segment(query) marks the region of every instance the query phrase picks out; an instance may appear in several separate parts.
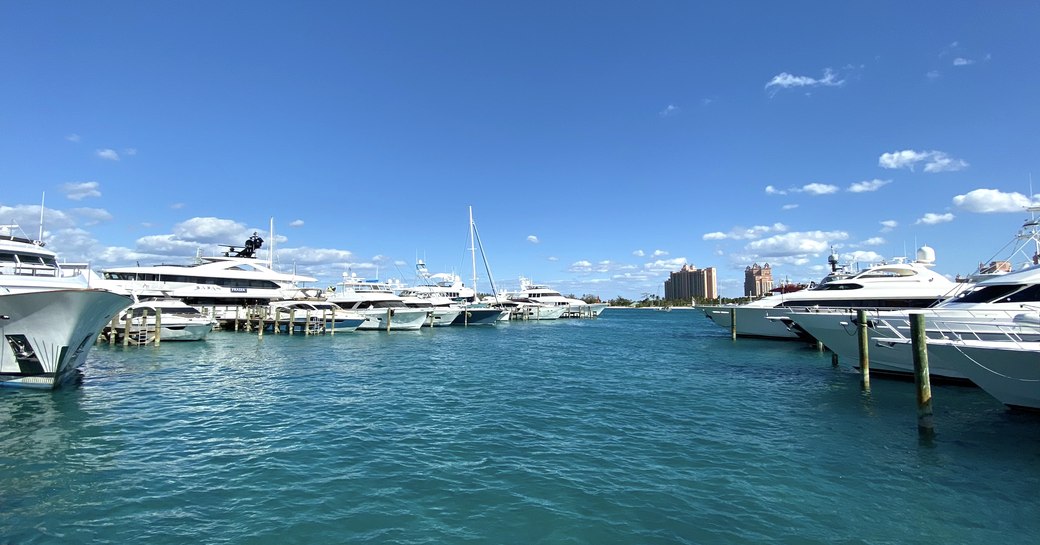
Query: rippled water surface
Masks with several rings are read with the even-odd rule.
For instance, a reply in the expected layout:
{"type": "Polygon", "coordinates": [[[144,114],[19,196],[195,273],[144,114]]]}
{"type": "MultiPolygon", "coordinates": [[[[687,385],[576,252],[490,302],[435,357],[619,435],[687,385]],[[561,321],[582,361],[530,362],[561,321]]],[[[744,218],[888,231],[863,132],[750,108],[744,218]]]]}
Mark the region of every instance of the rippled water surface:
{"type": "Polygon", "coordinates": [[[1040,415],[1011,412],[976,388],[934,386],[937,438],[931,443],[918,441],[913,383],[874,379],[872,391],[864,395],[854,371],[832,367],[829,355],[797,343],[731,339],[699,313],[609,309],[600,319],[400,332],[365,332],[313,338],[218,332],[202,343],[165,343],[159,348],[94,347],[85,366],[82,386],[53,393],[0,390],[0,543],[409,543],[634,543],[1040,543],[1040,415]]]}

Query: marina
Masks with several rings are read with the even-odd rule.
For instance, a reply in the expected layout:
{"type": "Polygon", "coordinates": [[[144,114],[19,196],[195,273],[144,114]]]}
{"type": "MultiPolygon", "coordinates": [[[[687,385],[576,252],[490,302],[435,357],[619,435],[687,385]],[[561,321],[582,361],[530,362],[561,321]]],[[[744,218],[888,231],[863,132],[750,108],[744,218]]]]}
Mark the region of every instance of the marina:
{"type": "Polygon", "coordinates": [[[734,340],[698,312],[609,309],[596,320],[515,321],[488,328],[444,328],[336,335],[309,342],[305,337],[213,331],[204,342],[138,347],[100,345],[91,351],[80,387],[47,393],[0,389],[1,534],[11,543],[89,543],[206,541],[224,543],[521,543],[544,542],[601,543],[925,543],[1034,542],[1040,537],[1035,496],[1040,484],[1040,421],[1036,414],[1011,411],[976,387],[934,386],[936,438],[923,444],[915,428],[913,384],[878,380],[868,394],[861,390],[858,373],[807,344],[751,339],[734,340]]]}

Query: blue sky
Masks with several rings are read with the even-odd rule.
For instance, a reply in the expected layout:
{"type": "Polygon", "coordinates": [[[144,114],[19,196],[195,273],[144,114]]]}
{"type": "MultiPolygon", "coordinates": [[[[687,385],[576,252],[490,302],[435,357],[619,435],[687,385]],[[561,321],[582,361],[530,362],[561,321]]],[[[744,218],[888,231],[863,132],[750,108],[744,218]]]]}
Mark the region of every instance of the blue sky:
{"type": "Polygon", "coordinates": [[[515,288],[520,274],[570,293],[633,297],[662,292],[665,278],[686,263],[718,269],[721,293],[741,295],[744,266],[769,261],[777,277],[803,282],[821,278],[831,245],[844,257],[870,261],[910,254],[922,243],[935,247],[940,273],[967,274],[1005,245],[1025,218],[1033,174],[1033,200],[1040,202],[1038,2],[192,2],[4,2],[0,9],[0,223],[17,222],[36,235],[41,195],[46,192],[46,242],[69,261],[90,261],[94,268],[131,263],[187,263],[199,247],[210,256],[219,244],[239,244],[256,229],[265,237],[274,217],[277,263],[333,284],[344,271],[412,280],[415,257],[425,257],[432,271],[457,271],[469,278],[467,206],[471,206],[497,285],[515,288]]]}

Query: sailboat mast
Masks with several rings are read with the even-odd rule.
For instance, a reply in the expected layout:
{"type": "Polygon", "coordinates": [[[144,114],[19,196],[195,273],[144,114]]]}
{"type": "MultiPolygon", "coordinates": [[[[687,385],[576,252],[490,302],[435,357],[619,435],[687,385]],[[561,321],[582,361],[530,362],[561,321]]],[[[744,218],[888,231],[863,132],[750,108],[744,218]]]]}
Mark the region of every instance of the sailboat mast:
{"type": "Polygon", "coordinates": [[[42,242],[43,238],[44,222],[44,211],[45,195],[44,191],[41,196],[40,218],[39,227],[39,235],[37,240],[42,242]]]}
{"type": "Polygon", "coordinates": [[[469,206],[470,247],[471,253],[472,275],[472,288],[474,291],[474,296],[477,297],[477,279],[475,255],[476,247],[474,241],[474,223],[473,219],[472,206],[469,206]]]}
{"type": "Polygon", "coordinates": [[[274,220],[271,216],[269,223],[269,237],[270,243],[268,247],[268,268],[273,269],[273,261],[275,245],[274,232],[274,220]]]}

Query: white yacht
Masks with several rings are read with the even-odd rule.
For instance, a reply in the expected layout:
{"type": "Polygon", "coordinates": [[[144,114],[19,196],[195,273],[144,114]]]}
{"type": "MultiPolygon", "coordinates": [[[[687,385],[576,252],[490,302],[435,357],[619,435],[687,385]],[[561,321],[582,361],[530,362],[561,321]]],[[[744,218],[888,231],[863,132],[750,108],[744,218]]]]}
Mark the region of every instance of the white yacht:
{"type": "Polygon", "coordinates": [[[52,389],[72,381],[101,330],[120,311],[133,303],[129,297],[90,287],[86,277],[80,274],[72,275],[57,264],[56,253],[46,249],[41,241],[14,235],[17,226],[0,226],[0,337],[0,386],[52,389]]]}
{"type": "MultiPolygon", "coordinates": [[[[1022,342],[1040,342],[1040,265],[1022,270],[991,277],[976,284],[970,290],[930,308],[907,311],[870,311],[867,317],[870,366],[872,371],[903,374],[913,373],[912,353],[900,343],[909,336],[911,312],[924,314],[927,334],[930,339],[945,340],[971,339],[979,341],[1004,340],[1009,335],[1022,342]]],[[[822,310],[790,313],[786,318],[827,347],[845,361],[858,363],[859,353],[855,312],[822,310]]],[[[930,364],[931,374],[942,377],[962,379],[967,377],[955,368],[947,368],[941,361],[930,364]]]]}
{"type": "Polygon", "coordinates": [[[607,307],[608,303],[587,303],[582,300],[565,296],[546,285],[536,284],[521,275],[519,279],[520,290],[518,292],[501,294],[508,299],[525,299],[546,305],[566,307],[563,316],[567,317],[588,316],[599,316],[607,307]]]}
{"type": "Polygon", "coordinates": [[[197,257],[195,264],[115,267],[102,270],[102,286],[120,293],[132,294],[140,299],[155,298],[177,298],[192,306],[215,309],[217,319],[233,319],[235,313],[246,307],[267,304],[271,301],[303,298],[319,290],[302,288],[301,284],[316,282],[314,277],[276,272],[270,258],[265,262],[254,257],[255,251],[262,246],[263,240],[254,233],[241,249],[232,246],[221,256],[197,257]]]}
{"type": "Polygon", "coordinates": [[[523,320],[533,320],[537,321],[548,320],[555,320],[563,317],[570,307],[569,305],[553,305],[540,302],[530,298],[514,296],[509,298],[500,300],[497,305],[504,309],[508,310],[510,319],[523,320]]]}
{"type": "Polygon", "coordinates": [[[119,314],[115,322],[115,332],[118,341],[125,336],[129,325],[130,340],[136,344],[144,344],[154,341],[158,322],[160,341],[203,341],[217,323],[215,319],[203,315],[199,309],[191,306],[178,299],[155,299],[135,303],[119,314]]]}
{"type": "Polygon", "coordinates": [[[365,317],[365,322],[358,327],[359,330],[418,330],[424,325],[430,312],[426,309],[408,307],[402,298],[394,293],[397,287],[391,283],[364,279],[353,273],[344,273],[342,282],[338,283],[335,291],[327,297],[327,301],[343,309],[357,312],[365,317]]]}
{"type": "Polygon", "coordinates": [[[322,331],[351,332],[358,329],[366,320],[365,316],[353,311],[345,310],[336,305],[326,301],[294,300],[290,301],[277,301],[269,303],[265,327],[274,328],[293,328],[293,332],[322,331]]]}
{"type": "MultiPolygon", "coordinates": [[[[782,320],[797,309],[812,308],[849,308],[890,309],[923,308],[955,295],[969,285],[954,282],[932,270],[935,260],[934,250],[924,245],[917,252],[917,260],[910,262],[898,257],[894,262],[873,265],[857,273],[838,275],[836,279],[829,279],[809,289],[785,293],[776,293],[742,305],[704,305],[696,307],[716,324],[727,329],[731,328],[731,310],[735,315],[738,336],[786,339],[799,339],[799,333],[782,320]]],[[[832,256],[832,264],[837,262],[832,256]]]]}
{"type": "Polygon", "coordinates": [[[494,325],[501,317],[504,311],[478,303],[478,298],[475,290],[464,285],[460,277],[453,273],[430,274],[423,260],[417,260],[417,283],[413,286],[400,290],[399,294],[409,307],[426,308],[432,312],[431,316],[432,326],[460,325],[494,325]]]}

